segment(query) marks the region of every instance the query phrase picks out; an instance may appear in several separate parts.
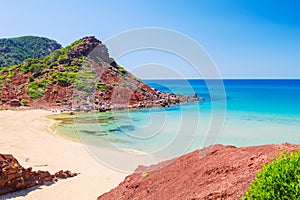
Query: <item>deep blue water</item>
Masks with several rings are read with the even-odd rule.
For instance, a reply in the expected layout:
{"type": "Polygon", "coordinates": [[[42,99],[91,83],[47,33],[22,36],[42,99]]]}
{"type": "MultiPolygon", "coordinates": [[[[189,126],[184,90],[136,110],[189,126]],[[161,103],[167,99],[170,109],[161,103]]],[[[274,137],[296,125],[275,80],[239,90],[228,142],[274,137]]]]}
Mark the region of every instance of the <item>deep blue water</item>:
{"type": "Polygon", "coordinates": [[[62,132],[77,132],[84,143],[92,144],[101,146],[106,145],[112,148],[150,153],[158,157],[167,158],[178,156],[190,151],[212,144],[219,143],[240,146],[244,146],[286,142],[295,143],[300,143],[300,80],[206,80],[147,80],[143,82],[159,90],[182,94],[191,95],[195,93],[200,97],[205,97],[204,101],[173,106],[169,108],[158,108],[124,112],[95,113],[76,116],[86,121],[75,122],[75,126],[68,124],[62,124],[58,129],[62,132]]]}
{"type": "MultiPolygon", "coordinates": [[[[234,79],[232,80],[223,80],[226,95],[227,105],[227,111],[259,113],[270,114],[282,114],[291,116],[294,115],[300,115],[300,80],[261,80],[257,79],[247,80],[244,79],[240,80],[234,79]]],[[[161,91],[170,91],[177,93],[190,95],[196,92],[198,96],[205,97],[205,101],[201,102],[202,105],[210,104],[210,93],[206,85],[206,81],[202,80],[146,80],[145,82],[161,91]]],[[[207,80],[208,83],[214,84],[214,80],[207,80]]]]}

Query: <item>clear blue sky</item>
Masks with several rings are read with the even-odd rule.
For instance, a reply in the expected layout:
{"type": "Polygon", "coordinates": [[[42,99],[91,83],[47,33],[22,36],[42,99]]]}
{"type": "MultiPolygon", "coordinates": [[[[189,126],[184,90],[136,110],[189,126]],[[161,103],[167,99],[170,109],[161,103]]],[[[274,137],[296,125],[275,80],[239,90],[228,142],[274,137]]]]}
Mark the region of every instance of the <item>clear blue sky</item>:
{"type": "MultiPolygon", "coordinates": [[[[300,1],[252,0],[194,0],[185,1],[165,0],[109,0],[105,1],[97,0],[72,0],[68,1],[54,0],[49,1],[37,0],[15,0],[11,1],[1,1],[0,14],[0,38],[27,35],[34,35],[45,36],[56,40],[65,46],[75,40],[87,35],[96,35],[100,40],[104,40],[117,33],[135,28],[150,27],[159,27],[173,29],[189,36],[205,48],[215,62],[224,78],[259,78],[263,77],[272,78],[300,78],[300,1]]],[[[127,58],[123,64],[131,65],[127,58]]],[[[180,70],[180,66],[173,66],[180,70]]],[[[124,66],[128,68],[133,66],[124,66]]]]}

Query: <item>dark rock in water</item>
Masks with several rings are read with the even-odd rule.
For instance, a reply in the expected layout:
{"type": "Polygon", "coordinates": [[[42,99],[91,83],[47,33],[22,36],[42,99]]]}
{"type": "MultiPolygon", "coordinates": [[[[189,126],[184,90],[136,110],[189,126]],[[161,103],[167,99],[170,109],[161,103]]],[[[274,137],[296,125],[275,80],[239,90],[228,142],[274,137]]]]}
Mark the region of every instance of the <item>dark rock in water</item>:
{"type": "Polygon", "coordinates": [[[28,168],[26,169],[20,165],[18,161],[11,155],[4,154],[0,154],[0,195],[1,195],[21,190],[35,186],[37,186],[49,183],[53,183],[62,178],[66,178],[73,177],[77,175],[77,173],[72,173],[69,171],[60,171],[52,175],[47,171],[32,171],[32,168],[28,168]]]}
{"type": "Polygon", "coordinates": [[[180,199],[215,200],[219,199],[226,200],[235,200],[243,197],[249,186],[264,163],[267,163],[277,156],[279,151],[293,151],[300,149],[300,145],[283,144],[281,145],[269,145],[246,147],[238,148],[231,146],[216,145],[193,152],[172,160],[163,162],[159,164],[148,167],[139,167],[134,174],[127,176],[124,181],[111,191],[100,196],[97,200],[113,200],[117,199],[128,200],[136,200],[141,199],[146,200],[151,199],[180,199]]]}

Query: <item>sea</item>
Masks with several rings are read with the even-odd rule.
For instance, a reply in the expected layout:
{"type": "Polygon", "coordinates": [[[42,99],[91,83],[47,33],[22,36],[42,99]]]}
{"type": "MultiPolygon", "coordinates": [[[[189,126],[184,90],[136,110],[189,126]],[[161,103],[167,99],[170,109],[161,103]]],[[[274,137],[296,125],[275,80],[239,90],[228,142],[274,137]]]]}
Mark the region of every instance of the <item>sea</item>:
{"type": "Polygon", "coordinates": [[[165,160],[180,156],[192,151],[215,144],[232,145],[239,147],[268,144],[295,143],[300,144],[300,80],[266,79],[227,79],[225,80],[144,80],[148,85],[159,90],[179,94],[191,95],[195,94],[205,99],[199,102],[191,102],[164,108],[153,108],[137,110],[115,111],[100,113],[81,113],[73,115],[65,114],[53,115],[53,118],[61,121],[56,130],[58,134],[71,139],[79,140],[93,156],[101,162],[117,170],[126,171],[141,164],[151,164],[158,160],[165,160]],[[151,156],[150,161],[144,162],[141,155],[151,156]],[[140,155],[134,160],[127,159],[127,155],[140,155]],[[124,162],[133,163],[129,168],[124,167],[124,162]],[[121,153],[117,155],[109,151],[121,153]],[[106,154],[105,159],[102,154],[106,154]]]}

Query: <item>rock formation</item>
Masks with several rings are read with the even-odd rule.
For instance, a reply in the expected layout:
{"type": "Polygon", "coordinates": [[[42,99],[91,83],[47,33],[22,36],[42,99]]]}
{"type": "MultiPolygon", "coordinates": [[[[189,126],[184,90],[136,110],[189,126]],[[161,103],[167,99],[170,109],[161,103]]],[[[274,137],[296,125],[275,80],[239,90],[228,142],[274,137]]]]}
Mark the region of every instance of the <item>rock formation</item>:
{"type": "Polygon", "coordinates": [[[161,92],[148,86],[128,72],[109,56],[108,50],[104,44],[93,36],[89,36],[81,39],[64,48],[56,50],[49,55],[41,59],[30,59],[25,61],[21,64],[5,68],[0,71],[0,106],[5,107],[11,105],[12,99],[15,102],[19,101],[23,106],[27,106],[35,108],[57,108],[61,110],[97,110],[104,111],[114,109],[139,108],[150,107],[167,107],[174,104],[197,101],[202,100],[195,95],[189,96],[161,92]]]}
{"type": "Polygon", "coordinates": [[[160,164],[148,167],[142,167],[137,170],[145,173],[135,173],[126,177],[124,181],[111,191],[100,196],[97,200],[107,200],[120,199],[124,200],[151,199],[177,199],[210,200],[222,199],[231,200],[236,200],[241,198],[247,190],[249,185],[254,179],[256,174],[261,168],[263,164],[268,162],[278,155],[280,151],[292,151],[300,148],[300,145],[284,144],[280,145],[268,145],[238,148],[231,146],[215,145],[205,149],[195,151],[173,160],[166,166],[160,168],[160,164]]]}
{"type": "Polygon", "coordinates": [[[18,161],[11,155],[0,154],[0,195],[1,195],[21,190],[32,187],[55,182],[59,179],[63,179],[76,176],[78,173],[73,173],[69,171],[60,171],[52,175],[47,171],[32,171],[32,168],[28,168],[26,169],[20,165],[18,161]]]}

